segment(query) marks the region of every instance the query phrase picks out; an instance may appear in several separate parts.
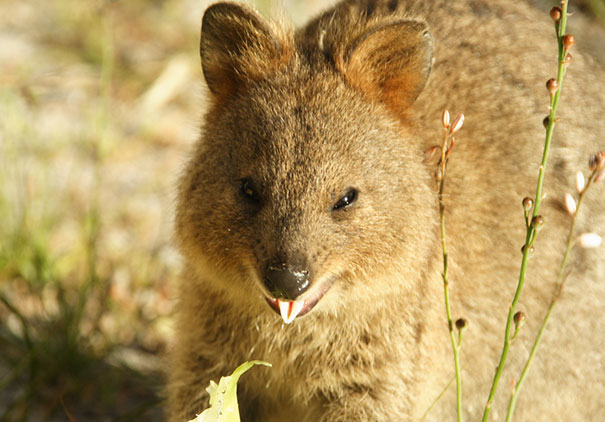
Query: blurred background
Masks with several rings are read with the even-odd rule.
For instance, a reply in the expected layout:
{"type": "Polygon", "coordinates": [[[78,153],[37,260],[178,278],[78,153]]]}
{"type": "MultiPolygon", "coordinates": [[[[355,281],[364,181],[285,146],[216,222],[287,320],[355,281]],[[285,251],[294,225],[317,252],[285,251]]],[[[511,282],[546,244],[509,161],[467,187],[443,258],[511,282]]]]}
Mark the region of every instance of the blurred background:
{"type": "MultiPolygon", "coordinates": [[[[171,336],[170,318],[181,259],[171,241],[174,186],[189,149],[196,139],[206,97],[198,55],[200,19],[210,1],[190,0],[57,0],[47,1],[0,0],[0,421],[105,421],[162,420],[162,393],[166,352],[171,336]]],[[[605,64],[603,29],[605,0],[587,0],[575,5],[579,15],[573,19],[572,32],[605,64]]],[[[258,1],[256,7],[265,14],[288,15],[298,25],[332,2],[309,0],[258,1]]],[[[554,2],[535,0],[547,12],[554,2]]]]}

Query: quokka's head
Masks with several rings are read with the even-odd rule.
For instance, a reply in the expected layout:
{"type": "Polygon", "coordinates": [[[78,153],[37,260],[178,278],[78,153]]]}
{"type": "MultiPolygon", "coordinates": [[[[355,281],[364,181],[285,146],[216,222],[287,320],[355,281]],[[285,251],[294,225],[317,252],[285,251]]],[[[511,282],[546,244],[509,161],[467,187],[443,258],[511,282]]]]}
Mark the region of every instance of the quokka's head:
{"type": "Polygon", "coordinates": [[[319,315],[374,302],[384,295],[399,294],[419,282],[435,239],[435,191],[430,172],[423,163],[422,143],[412,127],[409,109],[425,84],[430,68],[432,44],[425,23],[407,20],[380,22],[360,21],[348,31],[346,19],[319,20],[295,34],[279,28],[245,7],[221,2],[207,9],[202,22],[201,55],[203,72],[212,98],[200,141],[181,182],[177,212],[177,235],[191,270],[242,305],[244,312],[268,312],[272,307],[287,323],[304,314],[319,315]]]}

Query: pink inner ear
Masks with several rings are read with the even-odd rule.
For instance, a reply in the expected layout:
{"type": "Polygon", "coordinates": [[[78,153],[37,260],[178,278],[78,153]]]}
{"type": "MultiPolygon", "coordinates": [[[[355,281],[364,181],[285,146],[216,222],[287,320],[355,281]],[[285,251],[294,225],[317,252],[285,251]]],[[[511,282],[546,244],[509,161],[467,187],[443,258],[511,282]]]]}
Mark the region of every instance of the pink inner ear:
{"type": "Polygon", "coordinates": [[[344,72],[347,82],[371,100],[383,103],[397,115],[402,116],[413,103],[425,85],[429,73],[432,56],[432,40],[424,23],[415,21],[403,21],[389,24],[372,30],[361,37],[350,53],[348,63],[344,72]]]}

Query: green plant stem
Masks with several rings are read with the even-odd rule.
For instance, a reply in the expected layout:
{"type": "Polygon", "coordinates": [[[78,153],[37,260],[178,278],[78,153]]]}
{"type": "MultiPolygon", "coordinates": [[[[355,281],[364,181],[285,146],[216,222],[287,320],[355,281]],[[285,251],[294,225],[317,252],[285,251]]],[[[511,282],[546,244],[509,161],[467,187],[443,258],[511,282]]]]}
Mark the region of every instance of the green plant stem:
{"type": "MultiPolygon", "coordinates": [[[[561,19],[557,28],[557,34],[559,51],[558,58],[558,69],[557,76],[558,88],[555,95],[551,96],[549,120],[547,128],[542,159],[540,166],[532,216],[537,216],[540,210],[546,166],[556,119],[556,114],[565,73],[565,57],[566,53],[562,44],[562,39],[565,34],[566,23],[567,19],[567,0],[562,6],[561,19]]],[[[506,362],[511,342],[511,330],[514,324],[513,321],[514,314],[524,285],[530,251],[531,247],[535,240],[537,234],[531,223],[527,228],[525,245],[522,258],[519,278],[517,286],[508,314],[501,357],[496,370],[486,405],[483,414],[482,421],[487,422],[500,379],[506,362]]]]}
{"type": "Polygon", "coordinates": [[[459,353],[459,345],[457,344],[454,332],[449,294],[448,269],[448,257],[446,239],[445,216],[445,208],[443,200],[443,196],[447,159],[446,155],[448,135],[448,129],[444,129],[444,136],[441,151],[439,190],[439,205],[441,232],[441,240],[443,256],[443,282],[446,312],[447,315],[448,327],[454,358],[456,386],[457,421],[462,422],[462,384],[459,353]]]}
{"type": "Polygon", "coordinates": [[[560,264],[557,280],[555,293],[550,303],[538,333],[535,339],[527,361],[515,386],[509,402],[507,413],[507,422],[511,422],[512,420],[517,400],[523,385],[538,349],[543,335],[553,309],[561,293],[565,279],[565,272],[567,265],[569,255],[574,245],[573,237],[576,218],[580,209],[584,196],[596,176],[596,171],[590,177],[585,187],[579,195],[576,211],[572,216],[572,218],[567,238],[566,248],[560,264]]]}

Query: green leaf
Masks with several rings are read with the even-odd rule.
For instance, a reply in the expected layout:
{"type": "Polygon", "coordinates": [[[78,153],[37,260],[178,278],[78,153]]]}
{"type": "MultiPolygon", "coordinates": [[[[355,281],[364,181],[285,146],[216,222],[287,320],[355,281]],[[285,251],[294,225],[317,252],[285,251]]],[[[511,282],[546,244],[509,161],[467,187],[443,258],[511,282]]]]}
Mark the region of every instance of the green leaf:
{"type": "Polygon", "coordinates": [[[248,361],[237,367],[231,376],[221,378],[218,385],[212,380],[206,390],[210,395],[210,408],[206,409],[194,419],[188,422],[240,422],[240,418],[237,397],[237,383],[241,375],[255,365],[273,366],[271,364],[263,361],[248,361]]]}

